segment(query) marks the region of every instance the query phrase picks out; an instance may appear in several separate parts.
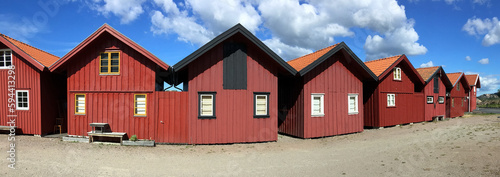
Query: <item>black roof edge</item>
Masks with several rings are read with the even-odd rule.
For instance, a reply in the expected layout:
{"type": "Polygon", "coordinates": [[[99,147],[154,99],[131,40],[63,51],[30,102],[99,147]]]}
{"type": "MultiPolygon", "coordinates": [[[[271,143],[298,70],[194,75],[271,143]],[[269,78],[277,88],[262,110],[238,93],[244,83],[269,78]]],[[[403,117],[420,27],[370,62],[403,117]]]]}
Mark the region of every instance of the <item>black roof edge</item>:
{"type": "Polygon", "coordinates": [[[445,85],[446,83],[449,87],[453,87],[453,86],[451,82],[447,76],[445,71],[444,70],[442,66],[439,66],[439,68],[425,81],[427,85],[427,83],[428,83],[432,80],[433,76],[434,76],[440,71],[444,72],[443,73],[443,75],[446,80],[444,81],[446,81],[445,85]]]}
{"type": "Polygon", "coordinates": [[[242,34],[266,53],[292,75],[296,75],[297,71],[287,63],[260,40],[242,25],[239,23],[234,26],[219,35],[186,57],[177,63],[172,67],[174,71],[179,71],[193,61],[214,47],[238,32],[242,34]]]}
{"type": "Polygon", "coordinates": [[[315,61],[304,68],[299,72],[300,76],[303,76],[310,71],[316,67],[330,57],[342,49],[343,49],[365,70],[373,79],[373,81],[378,81],[378,77],[362,62],[347,45],[344,42],[339,43],[336,47],[325,54],[319,58],[315,61]]]}

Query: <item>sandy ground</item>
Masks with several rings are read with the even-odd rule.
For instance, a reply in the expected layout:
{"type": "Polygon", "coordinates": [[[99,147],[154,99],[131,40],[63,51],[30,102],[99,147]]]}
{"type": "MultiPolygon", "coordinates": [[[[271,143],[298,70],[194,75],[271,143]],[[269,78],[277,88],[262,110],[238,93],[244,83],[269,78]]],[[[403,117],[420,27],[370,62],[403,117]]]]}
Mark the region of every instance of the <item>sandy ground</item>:
{"type": "MultiPolygon", "coordinates": [[[[56,138],[44,138],[29,136],[16,136],[16,169],[9,169],[7,159],[3,158],[0,168],[0,176],[500,176],[500,118],[495,115],[488,116],[467,116],[446,121],[420,123],[376,130],[366,130],[361,133],[315,139],[299,139],[280,135],[278,142],[223,145],[159,145],[155,147],[129,147],[113,145],[64,142],[56,138]]],[[[8,145],[7,135],[3,134],[0,137],[0,152],[7,158],[8,145]]]]}

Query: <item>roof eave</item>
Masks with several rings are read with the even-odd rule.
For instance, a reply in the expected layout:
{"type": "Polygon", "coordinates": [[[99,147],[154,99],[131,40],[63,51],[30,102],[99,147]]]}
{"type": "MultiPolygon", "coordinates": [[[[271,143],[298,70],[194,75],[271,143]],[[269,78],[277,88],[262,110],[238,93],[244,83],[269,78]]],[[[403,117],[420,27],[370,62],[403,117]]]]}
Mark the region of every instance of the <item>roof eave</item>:
{"type": "Polygon", "coordinates": [[[15,45],[10,42],[10,41],[6,39],[2,36],[0,36],[0,42],[1,42],[21,56],[27,60],[25,61],[27,61],[40,71],[43,71],[45,67],[45,66],[32,57],[15,45]]]}

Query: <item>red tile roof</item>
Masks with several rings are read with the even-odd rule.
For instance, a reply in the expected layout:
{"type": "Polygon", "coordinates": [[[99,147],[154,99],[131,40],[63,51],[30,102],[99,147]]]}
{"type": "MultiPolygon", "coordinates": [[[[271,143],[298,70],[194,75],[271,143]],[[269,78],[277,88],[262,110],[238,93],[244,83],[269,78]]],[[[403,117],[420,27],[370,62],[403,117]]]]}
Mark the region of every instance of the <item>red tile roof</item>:
{"type": "Polygon", "coordinates": [[[473,74],[471,75],[465,75],[466,78],[470,87],[471,86],[478,84],[476,82],[478,77],[480,76],[477,74],[473,74]]]}
{"type": "Polygon", "coordinates": [[[436,70],[440,68],[439,66],[434,66],[434,67],[418,68],[416,69],[419,74],[421,75],[425,82],[426,81],[436,72],[436,70]]]}
{"type": "Polygon", "coordinates": [[[53,63],[59,59],[60,58],[56,56],[44,51],[24,43],[14,39],[10,37],[3,34],[0,34],[0,36],[4,37],[6,39],[21,50],[34,59],[46,67],[50,67],[53,63]]]}
{"type": "Polygon", "coordinates": [[[454,87],[455,85],[462,74],[462,72],[458,72],[456,73],[447,73],[447,75],[450,81],[453,85],[454,87]]]}
{"type": "Polygon", "coordinates": [[[395,56],[379,59],[365,62],[365,65],[378,77],[385,71],[395,62],[403,55],[398,55],[396,56],[395,56]]]}
{"type": "Polygon", "coordinates": [[[300,71],[327,53],[341,43],[337,43],[337,44],[321,49],[317,51],[303,56],[289,61],[287,63],[292,66],[295,70],[300,71]]]}

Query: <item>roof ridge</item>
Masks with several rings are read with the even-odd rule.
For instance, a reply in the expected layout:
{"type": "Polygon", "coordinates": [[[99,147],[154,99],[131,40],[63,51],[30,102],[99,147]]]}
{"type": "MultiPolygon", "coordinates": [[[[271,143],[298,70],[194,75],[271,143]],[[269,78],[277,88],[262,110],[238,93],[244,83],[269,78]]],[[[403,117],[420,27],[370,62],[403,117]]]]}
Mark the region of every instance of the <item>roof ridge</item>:
{"type": "Polygon", "coordinates": [[[341,43],[336,43],[338,44],[331,45],[318,50],[300,57],[293,59],[287,62],[287,63],[295,60],[309,56],[318,52],[322,51],[331,47],[334,48],[335,46],[340,44],[341,43]]]}
{"type": "Polygon", "coordinates": [[[425,67],[415,68],[418,69],[422,69],[433,68],[437,68],[441,66],[433,66],[431,67],[425,67]]]}
{"type": "Polygon", "coordinates": [[[384,60],[396,57],[398,57],[398,58],[402,56],[403,54],[399,55],[397,55],[383,58],[369,61],[364,62],[364,63],[368,63],[378,61],[384,60]]]}
{"type": "MultiPolygon", "coordinates": [[[[55,57],[59,58],[61,58],[57,56],[43,50],[33,46],[25,43],[21,41],[15,39],[2,33],[0,33],[1,36],[5,37],[20,43],[24,45],[28,46],[32,48],[45,53],[55,57]]],[[[33,56],[32,56],[25,51],[20,48],[19,49],[21,50],[32,57],[33,59],[33,56]]]]}
{"type": "Polygon", "coordinates": [[[464,72],[454,72],[452,73],[446,73],[449,74],[460,74],[464,72]]]}

